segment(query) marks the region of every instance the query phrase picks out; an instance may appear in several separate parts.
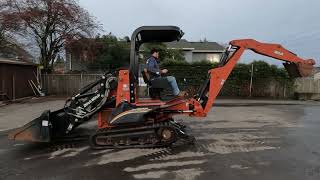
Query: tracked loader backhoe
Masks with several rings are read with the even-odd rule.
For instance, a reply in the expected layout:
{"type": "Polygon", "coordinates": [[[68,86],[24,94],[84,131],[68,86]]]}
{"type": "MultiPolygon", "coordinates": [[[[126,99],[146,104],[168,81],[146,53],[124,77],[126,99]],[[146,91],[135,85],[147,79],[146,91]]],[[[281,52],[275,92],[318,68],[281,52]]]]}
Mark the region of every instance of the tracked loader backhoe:
{"type": "Polygon", "coordinates": [[[144,43],[157,42],[164,42],[179,41],[184,34],[178,27],[172,26],[143,26],[134,31],[131,38],[130,67],[119,71],[102,75],[101,79],[81,89],[79,93],[67,100],[65,107],[57,111],[52,112],[48,111],[43,112],[41,116],[22,127],[12,131],[8,137],[15,140],[22,140],[38,142],[50,142],[63,138],[72,134],[75,128],[91,118],[94,114],[98,113],[98,130],[90,136],[90,143],[92,147],[97,149],[108,148],[156,147],[167,146],[172,144],[179,140],[184,140],[188,142],[192,142],[194,138],[186,133],[186,127],[174,120],[174,115],[180,114],[184,114],[195,117],[205,117],[210,110],[218,94],[229,75],[245,50],[249,49],[259,54],[271,57],[282,61],[290,76],[295,77],[304,77],[310,75],[316,62],[311,59],[303,59],[279,45],[275,44],[261,43],[251,39],[244,39],[231,41],[221,57],[219,67],[209,70],[207,79],[197,93],[192,98],[176,97],[166,101],[161,98],[160,94],[167,84],[164,80],[154,79],[150,79],[149,72],[145,69],[139,68],[138,55],[140,46],[144,43]],[[144,77],[144,81],[148,84],[148,90],[151,97],[147,98],[138,97],[139,75],[144,77]]]}

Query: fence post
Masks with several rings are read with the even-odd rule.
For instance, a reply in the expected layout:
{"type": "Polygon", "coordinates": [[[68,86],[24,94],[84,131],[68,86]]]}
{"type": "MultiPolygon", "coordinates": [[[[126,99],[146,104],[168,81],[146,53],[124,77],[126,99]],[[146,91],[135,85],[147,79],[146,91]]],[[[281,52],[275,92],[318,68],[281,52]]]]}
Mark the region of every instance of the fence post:
{"type": "Polygon", "coordinates": [[[250,87],[249,94],[250,92],[249,96],[252,97],[252,87],[253,75],[253,71],[254,67],[252,66],[254,66],[252,62],[251,68],[251,72],[250,83],[250,87]]]}
{"type": "Polygon", "coordinates": [[[287,85],[287,81],[286,79],[284,85],[283,98],[286,98],[286,93],[287,85]]]}
{"type": "Polygon", "coordinates": [[[64,75],[62,76],[66,78],[63,78],[63,83],[65,87],[66,85],[67,95],[68,96],[70,96],[71,92],[70,91],[70,83],[67,82],[70,82],[70,77],[71,76],[67,77],[64,75]]]}
{"type": "Polygon", "coordinates": [[[12,89],[13,93],[12,91],[13,100],[15,100],[15,77],[13,74],[12,85],[13,91],[12,89]]]}
{"type": "Polygon", "coordinates": [[[4,94],[5,92],[5,81],[6,80],[2,79],[2,90],[1,90],[4,94]]]}
{"type": "Polygon", "coordinates": [[[318,91],[316,91],[316,93],[320,93],[320,79],[317,80],[318,84],[318,91]]]}
{"type": "Polygon", "coordinates": [[[81,71],[80,80],[80,88],[83,87],[83,75],[81,71]]]}

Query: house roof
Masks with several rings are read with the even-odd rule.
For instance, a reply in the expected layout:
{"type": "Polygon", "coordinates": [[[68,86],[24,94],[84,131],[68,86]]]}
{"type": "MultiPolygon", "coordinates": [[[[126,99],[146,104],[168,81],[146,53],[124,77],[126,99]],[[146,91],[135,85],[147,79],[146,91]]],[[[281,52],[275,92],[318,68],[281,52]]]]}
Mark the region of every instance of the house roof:
{"type": "Polygon", "coordinates": [[[178,49],[189,50],[193,50],[193,52],[223,52],[225,48],[219,44],[215,42],[190,42],[184,39],[181,39],[183,40],[166,43],[167,47],[171,49],[178,49]]]}
{"type": "Polygon", "coordinates": [[[7,64],[22,65],[32,66],[36,66],[38,65],[30,62],[24,61],[15,60],[7,58],[0,57],[0,64],[7,64]]]}

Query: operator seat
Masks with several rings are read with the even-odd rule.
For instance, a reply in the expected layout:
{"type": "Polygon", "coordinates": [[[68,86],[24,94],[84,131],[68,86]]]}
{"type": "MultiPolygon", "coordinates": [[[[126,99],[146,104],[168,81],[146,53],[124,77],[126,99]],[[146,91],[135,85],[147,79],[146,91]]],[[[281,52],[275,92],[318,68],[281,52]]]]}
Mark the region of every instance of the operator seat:
{"type": "Polygon", "coordinates": [[[142,68],[144,69],[141,71],[143,78],[144,81],[147,85],[148,91],[151,98],[159,99],[161,98],[161,94],[165,89],[170,88],[169,82],[168,82],[166,78],[158,77],[160,78],[151,78],[150,75],[151,71],[150,73],[146,68],[142,68]]]}

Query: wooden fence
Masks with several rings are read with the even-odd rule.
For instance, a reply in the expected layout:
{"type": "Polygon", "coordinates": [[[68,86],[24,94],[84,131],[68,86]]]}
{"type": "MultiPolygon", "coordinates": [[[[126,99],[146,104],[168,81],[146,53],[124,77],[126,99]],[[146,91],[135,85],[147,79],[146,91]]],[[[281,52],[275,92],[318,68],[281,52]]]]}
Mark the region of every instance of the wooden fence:
{"type": "Polygon", "coordinates": [[[320,79],[314,78],[297,78],[295,81],[295,91],[297,94],[299,99],[314,100],[320,100],[320,79]]]}
{"type": "Polygon", "coordinates": [[[85,86],[92,82],[96,81],[97,80],[101,77],[101,74],[47,74],[42,76],[43,88],[46,93],[52,95],[71,96],[77,93],[80,88],[85,86]]]}
{"type": "MultiPolygon", "coordinates": [[[[71,96],[77,93],[80,88],[86,86],[86,85],[99,79],[102,74],[49,74],[42,76],[43,88],[47,94],[54,95],[71,96]]],[[[280,98],[280,99],[289,98],[293,97],[293,88],[285,83],[280,83],[275,81],[265,80],[267,81],[253,82],[252,91],[252,97],[280,98]]],[[[221,91],[219,96],[250,97],[249,81],[244,81],[240,84],[235,84],[232,79],[228,79],[221,91]]],[[[199,87],[200,81],[197,85],[190,83],[185,84],[180,81],[178,81],[180,89],[187,90],[192,94],[196,93],[199,87]]],[[[145,87],[141,87],[140,92],[144,92],[145,87]]]]}
{"type": "Polygon", "coordinates": [[[15,64],[1,63],[0,61],[0,101],[2,101],[13,100],[30,96],[34,95],[33,91],[30,85],[31,81],[35,83],[37,82],[36,79],[35,75],[37,71],[37,67],[33,65],[25,65],[15,64]]]}
{"type": "Polygon", "coordinates": [[[298,93],[315,93],[320,94],[320,79],[308,78],[297,78],[295,82],[295,91],[298,93]]]}

